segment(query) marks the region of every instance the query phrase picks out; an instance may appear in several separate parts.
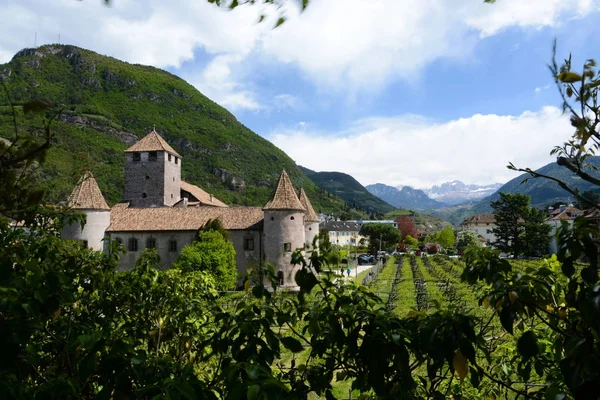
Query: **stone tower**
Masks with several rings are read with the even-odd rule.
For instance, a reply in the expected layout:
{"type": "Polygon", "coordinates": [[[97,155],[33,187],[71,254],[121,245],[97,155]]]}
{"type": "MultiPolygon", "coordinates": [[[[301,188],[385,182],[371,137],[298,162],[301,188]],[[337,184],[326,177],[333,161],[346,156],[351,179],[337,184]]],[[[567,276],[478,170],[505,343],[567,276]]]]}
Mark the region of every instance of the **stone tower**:
{"type": "Polygon", "coordinates": [[[181,162],[181,156],[154,130],[125,151],[126,156],[125,169],[125,182],[124,201],[129,202],[131,207],[155,207],[172,206],[180,200],[181,162]]]}
{"type": "Polygon", "coordinates": [[[275,270],[281,286],[288,287],[296,287],[295,274],[301,267],[291,265],[292,252],[299,248],[303,249],[305,244],[304,207],[298,198],[288,175],[284,169],[281,174],[275,191],[270,201],[263,207],[264,215],[264,250],[266,261],[275,265],[275,270]]]}
{"type": "Polygon", "coordinates": [[[300,191],[299,199],[305,210],[304,226],[305,232],[305,242],[306,244],[305,249],[311,251],[313,250],[313,242],[314,238],[318,236],[319,232],[319,218],[314,209],[307,195],[303,188],[300,191]]]}
{"type": "Polygon", "coordinates": [[[77,185],[71,194],[68,200],[68,207],[75,210],[82,212],[86,215],[86,221],[83,230],[78,222],[64,225],[61,235],[62,238],[82,241],[84,246],[99,251],[103,251],[103,241],[106,230],[110,224],[110,209],[103,196],[94,177],[91,172],[86,172],[80,179],[77,185]]]}

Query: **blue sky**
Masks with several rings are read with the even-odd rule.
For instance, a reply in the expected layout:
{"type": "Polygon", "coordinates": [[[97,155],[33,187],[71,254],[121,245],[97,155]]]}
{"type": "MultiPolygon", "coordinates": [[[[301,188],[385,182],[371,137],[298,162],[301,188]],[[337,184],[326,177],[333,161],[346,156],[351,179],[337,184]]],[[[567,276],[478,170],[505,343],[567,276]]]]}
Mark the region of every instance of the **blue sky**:
{"type": "Polygon", "coordinates": [[[57,0],[50,5],[43,0],[0,1],[0,14],[9,17],[0,29],[0,62],[8,61],[17,50],[31,46],[36,31],[39,44],[56,42],[59,32],[63,41],[128,61],[158,66],[182,77],[212,99],[230,110],[242,123],[280,147],[300,164],[315,170],[334,170],[350,173],[365,185],[378,182],[425,187],[455,179],[470,183],[505,182],[516,175],[505,168],[508,161],[536,168],[553,160],[548,154],[552,146],[568,139],[571,132],[568,122],[560,112],[560,100],[546,65],[551,59],[552,39],[557,38],[560,58],[574,52],[576,65],[599,54],[600,42],[594,26],[599,16],[600,0],[498,0],[493,6],[478,0],[314,0],[302,15],[291,0],[280,11],[260,5],[226,12],[202,0],[113,0],[111,7],[103,7],[101,0],[57,0]],[[271,27],[281,12],[289,20],[276,30],[271,27]],[[269,15],[265,23],[256,23],[261,12],[269,15]]]}

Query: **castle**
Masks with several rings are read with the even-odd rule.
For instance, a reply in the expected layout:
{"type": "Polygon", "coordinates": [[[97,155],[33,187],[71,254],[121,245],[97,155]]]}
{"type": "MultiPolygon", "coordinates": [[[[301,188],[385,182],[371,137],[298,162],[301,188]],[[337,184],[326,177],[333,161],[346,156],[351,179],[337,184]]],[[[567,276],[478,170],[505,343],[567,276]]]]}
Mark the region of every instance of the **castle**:
{"type": "Polygon", "coordinates": [[[296,287],[294,276],[299,267],[290,264],[293,250],[300,248],[310,251],[315,237],[319,234],[319,219],[303,189],[297,194],[285,170],[281,174],[273,195],[264,207],[229,206],[196,186],[181,180],[182,157],[154,130],[126,150],[124,200],[110,208],[106,202],[92,174],[88,172],[80,180],[68,200],[68,206],[85,214],[87,222],[83,228],[78,224],[65,225],[62,232],[62,238],[82,241],[84,246],[101,251],[106,251],[108,242],[115,240],[124,246],[126,253],[121,258],[121,269],[131,269],[145,248],[157,248],[163,267],[171,267],[176,260],[182,248],[194,240],[196,232],[210,220],[218,219],[229,233],[229,237],[235,249],[238,274],[243,278],[248,269],[261,262],[273,263],[280,283],[284,287],[296,287]]]}

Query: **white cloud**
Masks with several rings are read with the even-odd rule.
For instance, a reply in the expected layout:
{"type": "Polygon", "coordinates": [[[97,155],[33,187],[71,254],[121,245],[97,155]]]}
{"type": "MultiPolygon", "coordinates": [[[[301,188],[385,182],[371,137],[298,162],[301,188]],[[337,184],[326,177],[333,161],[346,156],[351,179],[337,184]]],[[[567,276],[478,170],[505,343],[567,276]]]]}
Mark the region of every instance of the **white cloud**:
{"type": "MultiPolygon", "coordinates": [[[[441,58],[454,58],[464,63],[476,42],[511,26],[530,27],[555,26],[565,19],[586,15],[598,9],[599,0],[501,0],[492,5],[484,4],[482,0],[314,0],[301,16],[287,3],[288,22],[273,31],[271,22],[257,24],[258,16],[265,10],[263,5],[242,6],[230,13],[203,0],[115,0],[106,8],[100,0],[77,1],[73,0],[21,0],[15,4],[0,0],[0,15],[5,16],[0,27],[0,63],[5,62],[19,49],[33,46],[36,31],[39,44],[56,42],[60,33],[63,42],[77,45],[128,61],[163,67],[178,67],[193,60],[198,49],[214,57],[229,56],[227,66],[230,70],[236,65],[243,66],[254,61],[288,63],[297,67],[323,90],[376,90],[391,79],[415,80],[429,63],[441,58]]],[[[221,92],[214,83],[211,88],[218,98],[240,107],[257,108],[256,96],[230,73],[221,92]]],[[[209,87],[200,70],[195,77],[201,88],[209,87]]]]}
{"type": "Polygon", "coordinates": [[[402,116],[390,118],[370,118],[357,121],[347,129],[338,134],[295,129],[271,134],[271,140],[299,164],[316,171],[340,171],[350,174],[363,184],[381,182],[392,185],[411,185],[415,187],[425,187],[457,179],[465,182],[482,184],[507,181],[517,175],[505,168],[509,161],[514,162],[516,166],[538,168],[554,160],[548,155],[552,147],[565,141],[572,131],[568,119],[556,107],[545,107],[537,112],[527,111],[517,116],[489,114],[485,115],[477,114],[470,117],[442,123],[437,123],[418,116],[402,116]]]}
{"type": "Polygon", "coordinates": [[[551,86],[552,85],[548,84],[542,87],[536,87],[534,90],[536,94],[538,94],[545,90],[549,89],[551,86]]]}
{"type": "Polygon", "coordinates": [[[222,55],[214,58],[199,76],[193,73],[186,79],[204,94],[219,104],[233,111],[240,109],[257,110],[262,108],[254,93],[246,88],[244,84],[239,82],[243,75],[232,74],[231,65],[237,63],[242,56],[238,55],[222,55]]]}
{"type": "Polygon", "coordinates": [[[503,0],[491,5],[479,0],[451,1],[444,0],[325,0],[314,0],[301,16],[295,16],[280,28],[263,39],[263,51],[281,62],[296,64],[317,84],[345,90],[375,90],[391,78],[414,81],[426,65],[440,58],[466,59],[477,41],[512,26],[529,27],[555,26],[563,19],[587,14],[598,9],[598,0],[503,0]]]}

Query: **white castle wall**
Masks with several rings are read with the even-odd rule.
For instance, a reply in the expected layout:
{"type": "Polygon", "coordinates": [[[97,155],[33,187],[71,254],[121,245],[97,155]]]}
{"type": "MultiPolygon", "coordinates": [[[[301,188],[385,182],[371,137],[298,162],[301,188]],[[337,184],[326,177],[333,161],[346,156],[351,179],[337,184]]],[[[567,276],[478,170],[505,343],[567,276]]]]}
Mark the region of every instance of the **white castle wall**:
{"type": "Polygon", "coordinates": [[[313,242],[314,238],[318,236],[319,232],[319,222],[305,222],[305,237],[306,249],[312,251],[313,249],[313,242]]]}
{"type": "Polygon", "coordinates": [[[81,210],[86,216],[86,222],[82,231],[80,223],[66,224],[63,228],[61,235],[62,238],[83,241],[87,241],[87,246],[93,250],[102,251],[104,246],[103,242],[105,231],[110,224],[110,210],[81,210]]]}
{"type": "Polygon", "coordinates": [[[264,215],[264,237],[263,241],[265,258],[266,262],[274,264],[276,272],[281,271],[283,274],[283,287],[296,287],[295,274],[301,267],[292,265],[291,260],[292,252],[299,248],[303,249],[305,244],[304,211],[276,210],[265,210],[264,215]],[[285,251],[284,245],[289,242],[291,251],[285,251]]]}

